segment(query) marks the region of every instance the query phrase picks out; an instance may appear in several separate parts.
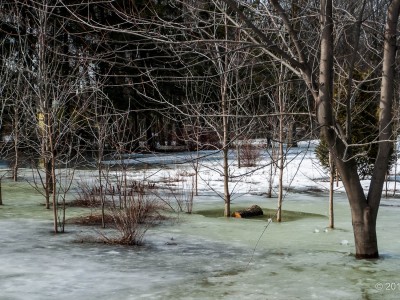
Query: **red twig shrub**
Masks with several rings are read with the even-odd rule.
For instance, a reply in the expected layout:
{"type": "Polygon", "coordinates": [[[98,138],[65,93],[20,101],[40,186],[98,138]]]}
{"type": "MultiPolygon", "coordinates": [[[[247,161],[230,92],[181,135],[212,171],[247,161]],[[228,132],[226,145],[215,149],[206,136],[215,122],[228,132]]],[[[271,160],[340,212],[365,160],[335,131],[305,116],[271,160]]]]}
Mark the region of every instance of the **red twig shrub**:
{"type": "Polygon", "coordinates": [[[126,200],[126,204],[123,208],[117,207],[110,207],[108,214],[112,220],[112,227],[115,227],[116,232],[110,236],[101,235],[105,242],[109,243],[129,245],[138,245],[142,244],[144,236],[148,229],[162,219],[160,212],[165,206],[153,196],[148,194],[140,193],[135,193],[128,196],[126,200]]]}
{"type": "Polygon", "coordinates": [[[241,166],[246,167],[252,167],[256,166],[260,158],[261,154],[260,148],[259,147],[248,142],[247,142],[240,146],[239,154],[240,156],[241,166]]]}

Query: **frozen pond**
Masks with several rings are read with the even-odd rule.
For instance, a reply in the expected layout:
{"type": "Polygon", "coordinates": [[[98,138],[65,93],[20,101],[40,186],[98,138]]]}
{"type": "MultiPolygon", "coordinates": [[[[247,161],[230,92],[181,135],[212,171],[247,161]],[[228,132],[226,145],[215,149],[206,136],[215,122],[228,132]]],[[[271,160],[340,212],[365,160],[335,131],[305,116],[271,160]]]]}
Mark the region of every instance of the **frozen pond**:
{"type": "MultiPolygon", "coordinates": [[[[308,144],[288,152],[284,178],[284,188],[293,191],[285,197],[282,209],[319,214],[280,224],[257,220],[210,218],[199,215],[180,214],[175,222],[170,222],[150,229],[145,236],[145,245],[141,247],[110,246],[98,243],[81,243],[87,235],[96,236],[101,229],[67,225],[65,234],[53,235],[52,212],[43,210],[43,197],[35,193],[26,182],[12,183],[3,182],[3,200],[5,205],[0,206],[0,300],[61,300],[66,299],[102,300],[157,299],[386,299],[400,299],[400,241],[399,237],[400,219],[400,202],[394,180],[388,183],[390,195],[397,194],[396,199],[383,199],[378,218],[378,240],[381,256],[380,260],[356,260],[353,255],[354,245],[349,206],[341,184],[335,187],[335,230],[325,230],[328,223],[328,202],[326,173],[316,161],[313,149],[308,144]],[[302,191],[315,191],[311,195],[302,191]]],[[[129,180],[148,180],[169,187],[186,188],[185,184],[191,183],[194,170],[185,153],[168,155],[127,157],[125,163],[136,166],[128,173],[129,180]]],[[[255,203],[264,208],[276,209],[276,198],[268,199],[264,197],[269,177],[276,189],[276,176],[270,178],[270,158],[265,154],[258,164],[264,167],[238,169],[232,155],[230,188],[233,193],[233,210],[236,206],[247,207],[255,203]]],[[[223,190],[220,154],[212,151],[200,153],[203,157],[199,166],[199,196],[194,198],[194,211],[219,208],[223,210],[223,202],[219,196],[223,190]]],[[[76,181],[93,183],[95,171],[80,170],[76,177],[76,181]]],[[[68,207],[66,217],[74,217],[78,211],[68,207]]],[[[32,178],[28,170],[24,170],[23,178],[32,178]]],[[[367,189],[369,181],[362,181],[363,187],[367,189]]]]}
{"type": "MultiPolygon", "coordinates": [[[[146,235],[145,246],[135,248],[78,242],[84,235],[96,233],[85,227],[68,225],[66,234],[55,235],[51,233],[51,221],[45,217],[38,217],[35,211],[30,215],[7,213],[9,208],[7,204],[0,209],[0,265],[0,300],[45,299],[105,299],[109,300],[134,299],[400,299],[400,243],[398,232],[400,223],[398,202],[387,200],[381,208],[378,223],[378,232],[381,260],[355,260],[351,254],[354,250],[349,208],[344,194],[337,194],[335,207],[337,230],[324,232],[328,221],[326,217],[311,217],[280,224],[272,223],[265,230],[266,221],[216,218],[181,214],[178,221],[151,229],[146,235]]],[[[327,215],[327,195],[314,196],[303,193],[288,195],[284,202],[284,209],[327,215]]],[[[276,199],[267,199],[260,196],[244,196],[237,199],[235,204],[247,205],[257,203],[263,207],[276,208],[276,199]]],[[[221,202],[217,197],[201,196],[195,199],[195,209],[221,207],[221,202]]]]}

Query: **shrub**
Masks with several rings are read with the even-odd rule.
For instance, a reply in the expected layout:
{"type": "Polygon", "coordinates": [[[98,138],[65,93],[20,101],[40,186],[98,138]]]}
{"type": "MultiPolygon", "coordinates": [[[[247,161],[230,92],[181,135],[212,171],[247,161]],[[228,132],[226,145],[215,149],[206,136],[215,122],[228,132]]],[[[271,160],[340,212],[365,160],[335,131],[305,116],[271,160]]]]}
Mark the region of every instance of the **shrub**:
{"type": "Polygon", "coordinates": [[[162,219],[160,212],[163,208],[163,206],[154,196],[141,193],[136,193],[128,196],[126,200],[126,204],[123,208],[117,207],[110,207],[108,215],[110,215],[112,220],[112,225],[116,230],[116,234],[111,236],[103,235],[104,242],[128,245],[138,245],[142,244],[143,238],[148,229],[162,219]]]}
{"type": "MultiPolygon", "coordinates": [[[[378,87],[376,82],[366,81],[359,86],[359,91],[353,101],[352,114],[352,133],[348,143],[353,145],[348,150],[346,159],[354,158],[356,163],[359,176],[364,179],[372,174],[379,146],[375,139],[378,134],[379,114],[379,96],[375,92],[378,87]]],[[[324,168],[329,169],[329,151],[326,143],[323,139],[316,149],[316,154],[324,168]]],[[[336,113],[339,124],[342,128],[346,127],[346,105],[339,105],[336,113]]],[[[365,75],[359,72],[355,72],[355,79],[359,80],[363,80],[365,75]]],[[[390,165],[393,163],[393,158],[391,158],[390,165]]]]}
{"type": "Polygon", "coordinates": [[[88,183],[84,182],[79,182],[81,183],[78,183],[77,195],[74,200],[70,201],[67,206],[84,207],[99,207],[101,203],[101,200],[95,186],[91,187],[88,183]]]}
{"type": "Polygon", "coordinates": [[[240,146],[240,148],[239,153],[241,166],[246,167],[252,167],[256,166],[260,158],[261,154],[260,148],[258,146],[254,145],[249,142],[245,142],[244,144],[240,146]]]}
{"type": "MultiPolygon", "coordinates": [[[[100,188],[98,184],[92,186],[83,183],[79,184],[79,188],[76,199],[72,202],[81,206],[93,208],[100,208],[103,203],[105,206],[104,215],[96,215],[114,230],[105,232],[99,232],[102,242],[113,244],[134,245],[140,245],[147,230],[163,218],[160,213],[164,208],[166,204],[159,198],[154,195],[157,193],[148,193],[148,191],[155,188],[154,183],[134,182],[127,182],[124,184],[112,183],[108,183],[106,188],[100,188]],[[115,195],[120,198],[118,205],[114,200],[115,195]]],[[[92,216],[90,219],[87,223],[95,224],[92,216]]],[[[87,217],[82,220],[87,220],[87,217]]]]}

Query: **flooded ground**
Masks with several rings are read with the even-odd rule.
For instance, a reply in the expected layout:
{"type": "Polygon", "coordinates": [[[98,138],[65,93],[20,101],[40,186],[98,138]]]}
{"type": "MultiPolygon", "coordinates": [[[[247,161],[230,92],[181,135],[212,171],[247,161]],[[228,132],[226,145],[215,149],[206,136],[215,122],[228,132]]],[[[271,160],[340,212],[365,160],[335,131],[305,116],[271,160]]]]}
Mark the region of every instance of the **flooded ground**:
{"type": "MultiPolygon", "coordinates": [[[[281,224],[260,220],[213,218],[200,215],[196,211],[223,209],[223,190],[221,154],[213,152],[202,152],[199,167],[199,196],[194,198],[194,214],[174,214],[175,219],[152,228],[146,233],[144,247],[130,247],[83,242],[89,238],[98,237],[102,229],[67,224],[65,234],[53,235],[52,211],[43,209],[43,197],[30,186],[34,179],[32,171],[22,170],[20,182],[14,183],[6,179],[2,185],[4,205],[0,207],[0,300],[66,300],[197,299],[400,299],[400,203],[396,180],[397,176],[385,186],[394,198],[383,199],[379,213],[377,229],[381,258],[377,260],[356,260],[353,255],[354,245],[349,206],[340,181],[335,188],[335,230],[328,229],[328,182],[325,170],[321,168],[309,143],[288,152],[283,185],[289,191],[283,202],[283,209],[314,214],[281,224]]],[[[126,158],[131,168],[126,175],[129,180],[152,182],[166,192],[193,187],[194,165],[187,162],[192,158],[187,153],[156,156],[146,155],[126,158]]],[[[248,207],[254,204],[273,210],[277,207],[277,198],[265,198],[269,181],[276,192],[277,176],[271,177],[271,159],[265,151],[256,168],[237,168],[234,153],[230,157],[230,188],[234,207],[248,207]]],[[[89,186],[95,183],[96,171],[85,169],[75,173],[75,182],[89,186]]],[[[67,219],[82,214],[82,209],[67,207],[67,219]]],[[[68,179],[68,172],[59,169],[62,178],[68,179]]],[[[113,169],[108,176],[120,176],[113,169]]],[[[366,190],[369,184],[367,180],[361,183],[366,190]]],[[[72,200],[75,187],[68,193],[72,200]]]]}
{"type": "MultiPolygon", "coordinates": [[[[381,209],[378,224],[379,245],[382,258],[378,260],[357,260],[353,257],[354,245],[348,204],[343,193],[336,196],[336,230],[326,230],[327,221],[327,195],[294,194],[287,196],[284,203],[285,209],[320,214],[324,216],[305,218],[280,224],[272,223],[266,228],[268,222],[256,220],[210,218],[195,214],[180,214],[176,221],[152,228],[146,235],[144,247],[113,246],[96,243],[81,243],[82,238],[97,233],[91,228],[67,225],[67,233],[56,235],[52,233],[51,213],[43,214],[39,196],[24,197],[23,191],[13,194],[15,203],[6,203],[0,210],[0,284],[0,300],[45,299],[105,299],[109,300],[134,299],[398,299],[400,295],[400,242],[398,235],[400,209],[397,200],[387,200],[381,209]],[[25,203],[23,209],[14,208],[25,203]]],[[[259,204],[263,207],[275,208],[275,199],[269,199],[259,196],[242,196],[235,200],[235,205],[259,204]]],[[[216,196],[204,195],[195,198],[195,210],[220,207],[222,201],[216,196]]]]}

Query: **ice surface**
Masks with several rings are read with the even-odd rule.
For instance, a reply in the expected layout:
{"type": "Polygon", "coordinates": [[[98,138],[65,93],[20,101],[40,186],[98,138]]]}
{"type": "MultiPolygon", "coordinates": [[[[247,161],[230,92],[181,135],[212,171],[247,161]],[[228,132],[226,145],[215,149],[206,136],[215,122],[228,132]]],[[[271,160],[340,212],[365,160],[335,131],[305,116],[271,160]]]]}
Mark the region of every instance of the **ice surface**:
{"type": "MultiPolygon", "coordinates": [[[[351,255],[353,248],[351,225],[346,199],[342,197],[336,200],[336,229],[325,232],[326,218],[310,218],[279,224],[273,223],[263,232],[267,222],[263,221],[216,218],[209,218],[198,215],[182,215],[178,222],[151,229],[146,238],[146,245],[138,248],[85,243],[79,243],[80,238],[87,234],[96,234],[82,227],[68,226],[68,233],[55,236],[50,231],[52,222],[35,219],[0,219],[0,240],[1,244],[0,261],[0,299],[194,299],[392,299],[396,299],[400,291],[379,291],[374,288],[377,283],[398,282],[400,273],[399,256],[400,244],[397,233],[399,226],[399,207],[381,207],[378,234],[382,259],[373,261],[357,260],[351,255]],[[320,229],[318,233],[314,233],[315,227],[320,229]]],[[[296,195],[287,199],[285,203],[288,209],[299,207],[305,212],[324,213],[326,209],[326,198],[306,195],[296,195]]],[[[252,201],[268,206],[273,205],[272,201],[255,195],[253,199],[244,199],[244,203],[252,201]]],[[[198,206],[209,207],[211,203],[204,202],[198,206]]]]}
{"type": "MultiPolygon", "coordinates": [[[[315,160],[313,153],[305,146],[291,153],[289,166],[285,176],[285,185],[293,191],[285,195],[283,209],[319,214],[323,217],[311,217],[278,224],[273,222],[266,227],[269,221],[216,218],[209,218],[195,214],[180,214],[177,221],[149,229],[145,239],[145,245],[141,247],[110,246],[98,243],[81,243],[82,237],[89,235],[95,236],[96,232],[90,228],[67,225],[67,233],[56,235],[52,233],[51,212],[43,213],[42,198],[24,185],[3,184],[4,206],[0,208],[0,300],[13,300],[82,299],[86,300],[169,299],[400,299],[400,251],[399,226],[400,201],[393,198],[385,199],[379,213],[377,229],[381,256],[380,260],[356,260],[353,255],[354,247],[349,205],[340,184],[335,193],[335,230],[327,229],[328,201],[326,175],[315,160]],[[314,193],[303,193],[312,189],[314,193]]],[[[250,168],[238,168],[232,163],[231,172],[236,174],[233,198],[234,205],[246,206],[255,204],[272,209],[276,207],[276,198],[269,199],[265,198],[267,167],[253,172],[249,177],[239,177],[250,168]]],[[[195,198],[195,210],[222,208],[223,202],[217,193],[223,193],[218,154],[213,153],[210,160],[203,159],[201,167],[200,195],[195,198]]],[[[169,184],[180,184],[174,178],[180,173],[189,173],[193,171],[189,164],[175,164],[162,169],[157,166],[134,170],[128,174],[133,179],[163,180],[169,184]]],[[[77,175],[78,180],[93,181],[93,172],[83,170],[77,175]]],[[[67,216],[76,212],[68,209],[67,216]]],[[[263,163],[267,166],[268,161],[266,157],[263,163]]]]}

